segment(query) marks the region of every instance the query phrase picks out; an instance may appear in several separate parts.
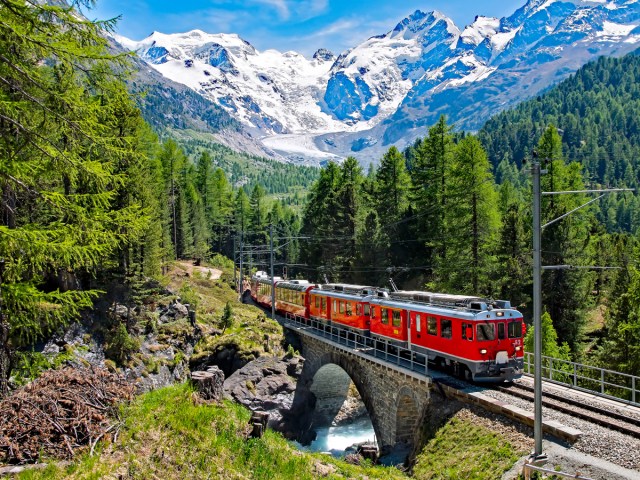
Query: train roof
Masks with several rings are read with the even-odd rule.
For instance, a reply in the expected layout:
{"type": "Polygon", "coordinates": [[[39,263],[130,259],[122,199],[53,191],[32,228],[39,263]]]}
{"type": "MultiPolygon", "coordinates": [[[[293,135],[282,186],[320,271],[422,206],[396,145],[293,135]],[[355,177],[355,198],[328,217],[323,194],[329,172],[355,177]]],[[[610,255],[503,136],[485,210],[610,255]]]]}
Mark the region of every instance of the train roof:
{"type": "Polygon", "coordinates": [[[376,288],[371,286],[357,285],[337,283],[333,283],[331,284],[322,284],[319,288],[325,292],[334,292],[355,295],[361,296],[365,296],[374,294],[376,288]]]}
{"type": "Polygon", "coordinates": [[[516,318],[520,316],[519,312],[512,308],[509,301],[501,300],[491,300],[481,297],[418,291],[401,291],[386,293],[379,290],[371,302],[379,305],[400,308],[407,308],[407,304],[411,305],[410,309],[422,312],[449,315],[453,313],[457,316],[478,320],[489,319],[496,319],[504,317],[516,318]]]}
{"type": "Polygon", "coordinates": [[[493,302],[483,297],[439,293],[420,291],[398,291],[389,293],[389,298],[400,300],[424,303],[449,307],[457,307],[466,308],[474,310],[484,310],[493,302]]]}
{"type": "Polygon", "coordinates": [[[311,283],[307,280],[287,280],[283,281],[278,281],[276,287],[277,288],[282,288],[297,291],[304,291],[312,287],[316,287],[317,285],[311,283]]]}
{"type": "MultiPolygon", "coordinates": [[[[257,272],[252,276],[252,280],[255,281],[262,283],[272,284],[272,280],[270,276],[269,276],[264,272],[259,272],[261,271],[257,272]]],[[[277,282],[281,281],[282,279],[281,277],[275,276],[273,280],[277,282]]]]}

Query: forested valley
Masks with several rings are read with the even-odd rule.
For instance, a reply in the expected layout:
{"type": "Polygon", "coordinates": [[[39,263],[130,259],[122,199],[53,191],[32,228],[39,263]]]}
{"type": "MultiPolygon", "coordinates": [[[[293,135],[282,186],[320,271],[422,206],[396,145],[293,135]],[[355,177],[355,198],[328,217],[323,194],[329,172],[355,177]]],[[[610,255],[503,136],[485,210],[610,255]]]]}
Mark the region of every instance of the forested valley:
{"type": "MultiPolygon", "coordinates": [[[[8,378],[24,352],[88,308],[99,296],[116,289],[132,302],[144,292],[145,279],[159,276],[175,258],[206,262],[218,255],[241,258],[256,269],[268,269],[269,231],[273,232],[276,274],[313,280],[387,286],[391,277],[400,288],[475,294],[507,299],[531,317],[531,190],[527,162],[534,148],[547,167],[542,190],[581,190],[603,186],[638,187],[637,56],[602,60],[587,66],[552,91],[490,121],[477,136],[454,131],[444,117],[404,152],[392,146],[376,166],[365,172],[353,156],[318,171],[239,155],[196,138],[179,143],[148,125],[126,87],[129,56],[112,53],[103,35],[113,24],[87,22],[66,8],[16,0],[1,0],[0,125],[2,223],[0,227],[0,257],[4,259],[2,275],[2,323],[0,327],[0,396],[6,395],[8,378]]],[[[543,301],[549,334],[545,352],[635,374],[640,373],[640,285],[638,233],[640,211],[637,194],[611,195],[543,230],[543,264],[577,266],[543,273],[543,301]],[[620,267],[612,271],[592,266],[620,267]]],[[[571,211],[591,198],[583,193],[544,198],[543,223],[571,211]]]]}

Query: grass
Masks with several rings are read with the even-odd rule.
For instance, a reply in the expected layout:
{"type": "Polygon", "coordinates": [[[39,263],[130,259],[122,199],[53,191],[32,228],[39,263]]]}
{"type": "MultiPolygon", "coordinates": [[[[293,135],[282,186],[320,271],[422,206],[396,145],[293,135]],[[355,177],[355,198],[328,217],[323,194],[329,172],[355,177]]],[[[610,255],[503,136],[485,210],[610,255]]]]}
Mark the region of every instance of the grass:
{"type": "Polygon", "coordinates": [[[497,433],[485,427],[454,416],[448,423],[443,426],[427,444],[418,456],[414,470],[414,477],[418,479],[431,480],[454,480],[458,479],[471,480],[492,480],[501,478],[502,474],[511,468],[516,461],[527,452],[518,450],[497,433]]]}
{"type": "Polygon", "coordinates": [[[407,477],[394,468],[354,466],[325,455],[304,453],[297,450],[279,434],[269,430],[261,439],[247,439],[249,412],[241,406],[228,402],[218,405],[201,404],[187,383],[154,391],[137,398],[131,405],[124,409],[125,424],[116,443],[107,443],[92,457],[87,454],[68,466],[52,465],[43,471],[30,471],[19,475],[20,479],[45,479],[148,478],[177,479],[187,478],[312,480],[319,477],[321,472],[329,472],[325,478],[399,479],[407,477]]]}

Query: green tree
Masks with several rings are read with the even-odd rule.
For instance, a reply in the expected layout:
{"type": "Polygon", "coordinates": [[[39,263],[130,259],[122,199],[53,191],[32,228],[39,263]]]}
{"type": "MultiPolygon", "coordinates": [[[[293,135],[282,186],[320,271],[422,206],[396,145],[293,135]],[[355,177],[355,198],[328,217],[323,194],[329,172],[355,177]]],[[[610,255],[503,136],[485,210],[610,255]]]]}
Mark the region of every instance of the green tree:
{"type": "Polygon", "coordinates": [[[492,279],[492,275],[496,268],[495,253],[499,227],[498,199],[488,161],[485,153],[480,143],[475,137],[467,136],[458,143],[445,187],[446,191],[446,206],[444,221],[444,233],[447,240],[447,246],[444,257],[437,256],[436,284],[445,290],[488,295],[495,294],[497,289],[492,279]]]}
{"type": "Polygon", "coordinates": [[[381,230],[386,246],[384,265],[388,266],[400,261],[404,249],[400,242],[400,235],[401,231],[400,224],[409,205],[408,193],[409,195],[410,178],[406,170],[405,158],[395,147],[391,147],[384,155],[376,172],[376,180],[374,194],[374,206],[379,219],[383,219],[381,230]]]}
{"type": "MultiPolygon", "coordinates": [[[[577,353],[585,322],[584,312],[590,301],[589,295],[592,290],[594,274],[585,269],[559,269],[544,271],[542,279],[543,303],[553,319],[555,327],[562,342],[567,342],[574,353],[577,353]]],[[[593,265],[592,260],[593,256],[590,233],[591,226],[594,220],[593,215],[588,207],[577,211],[565,218],[545,228],[542,233],[542,265],[593,265]]],[[[538,155],[547,165],[548,173],[541,178],[542,191],[569,191],[584,190],[580,164],[574,163],[566,165],[562,157],[560,137],[555,127],[550,126],[543,134],[538,145],[538,155]]],[[[543,196],[541,207],[541,215],[543,224],[559,217],[583,204],[587,201],[583,194],[543,196]]]]}
{"type": "Polygon", "coordinates": [[[451,133],[452,127],[447,125],[445,116],[441,116],[437,124],[429,129],[428,136],[415,146],[415,157],[412,164],[411,177],[411,197],[417,217],[416,226],[416,235],[421,247],[418,253],[422,262],[431,265],[436,263],[436,257],[443,258],[446,254],[446,239],[444,222],[446,206],[446,185],[455,146],[454,139],[451,133]]]}
{"type": "Polygon", "coordinates": [[[220,319],[220,325],[223,329],[222,334],[227,330],[225,329],[232,327],[234,322],[234,316],[232,307],[230,302],[228,300],[225,305],[223,313],[220,319]]]}
{"type": "MultiPolygon", "coordinates": [[[[553,325],[552,319],[548,312],[544,312],[541,317],[542,352],[542,355],[558,359],[570,360],[569,348],[566,342],[559,346],[558,339],[558,335],[553,325]]],[[[535,329],[532,325],[527,331],[524,342],[525,344],[525,350],[529,352],[534,352],[534,345],[535,329]]]]}
{"type": "MultiPolygon", "coordinates": [[[[611,296],[612,300],[610,308],[607,313],[606,322],[607,336],[598,350],[597,355],[600,364],[607,368],[633,375],[640,375],[640,272],[636,266],[628,265],[619,273],[611,296]]],[[[636,262],[640,255],[640,249],[637,249],[634,258],[636,262]]]]}
{"type": "Polygon", "coordinates": [[[114,84],[113,67],[120,68],[123,60],[110,54],[103,34],[112,24],[86,21],[70,8],[20,0],[0,0],[0,156],[0,197],[2,216],[0,227],[0,256],[6,260],[1,292],[5,316],[0,323],[0,395],[6,395],[13,350],[32,343],[77,316],[82,309],[90,306],[98,291],[79,288],[83,275],[89,275],[142,232],[148,220],[135,199],[123,201],[122,189],[126,182],[127,164],[133,157],[128,141],[135,130],[117,118],[118,112],[130,112],[130,106],[114,84]]]}

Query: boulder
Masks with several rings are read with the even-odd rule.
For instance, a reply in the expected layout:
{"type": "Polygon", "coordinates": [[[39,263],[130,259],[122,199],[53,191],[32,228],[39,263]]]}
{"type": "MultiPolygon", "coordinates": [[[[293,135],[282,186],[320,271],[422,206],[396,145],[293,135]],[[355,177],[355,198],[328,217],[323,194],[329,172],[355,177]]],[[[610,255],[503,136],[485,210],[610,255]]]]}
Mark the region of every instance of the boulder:
{"type": "Polygon", "coordinates": [[[269,356],[262,356],[248,363],[225,380],[224,385],[224,397],[234,400],[244,405],[253,411],[261,411],[269,414],[268,426],[280,431],[284,431],[291,427],[294,431],[296,427],[287,426],[287,419],[293,417],[297,380],[300,375],[304,361],[302,357],[281,358],[269,356]]]}

